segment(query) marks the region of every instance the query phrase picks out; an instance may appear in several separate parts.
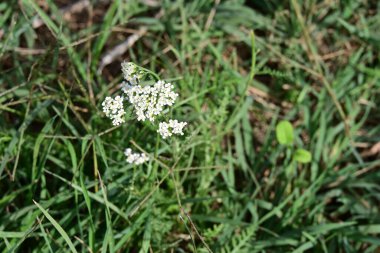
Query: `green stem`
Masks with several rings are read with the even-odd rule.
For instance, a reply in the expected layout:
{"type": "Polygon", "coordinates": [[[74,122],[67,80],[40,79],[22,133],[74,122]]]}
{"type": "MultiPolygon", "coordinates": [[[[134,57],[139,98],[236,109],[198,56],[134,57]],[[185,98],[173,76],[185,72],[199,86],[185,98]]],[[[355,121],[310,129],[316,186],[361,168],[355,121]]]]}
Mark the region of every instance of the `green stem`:
{"type": "Polygon", "coordinates": [[[146,72],[150,75],[154,77],[156,80],[156,81],[160,80],[159,76],[155,73],[150,70],[140,66],[138,67],[145,72],[146,72]]]}
{"type": "MultiPolygon", "coordinates": [[[[155,149],[154,156],[155,160],[159,159],[158,158],[158,154],[159,144],[160,138],[158,133],[157,132],[156,139],[155,149]]],[[[157,177],[157,175],[158,163],[155,163],[153,169],[153,176],[156,177],[157,177]]]]}

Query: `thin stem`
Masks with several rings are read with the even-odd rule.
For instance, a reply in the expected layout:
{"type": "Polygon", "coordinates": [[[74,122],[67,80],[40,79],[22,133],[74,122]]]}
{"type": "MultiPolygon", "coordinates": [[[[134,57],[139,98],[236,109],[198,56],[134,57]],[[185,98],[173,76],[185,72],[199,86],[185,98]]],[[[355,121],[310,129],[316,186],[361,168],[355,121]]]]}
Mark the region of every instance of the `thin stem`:
{"type": "Polygon", "coordinates": [[[156,81],[160,80],[160,78],[157,74],[150,70],[140,66],[138,66],[139,68],[143,70],[143,71],[148,73],[148,74],[153,76],[156,80],[156,81]]]}
{"type": "Polygon", "coordinates": [[[98,164],[96,154],[95,142],[92,143],[93,149],[93,154],[94,168],[94,172],[93,170],[94,175],[94,179],[96,183],[95,186],[95,192],[98,192],[98,185],[97,181],[98,175],[99,174],[98,171],[98,164]]]}

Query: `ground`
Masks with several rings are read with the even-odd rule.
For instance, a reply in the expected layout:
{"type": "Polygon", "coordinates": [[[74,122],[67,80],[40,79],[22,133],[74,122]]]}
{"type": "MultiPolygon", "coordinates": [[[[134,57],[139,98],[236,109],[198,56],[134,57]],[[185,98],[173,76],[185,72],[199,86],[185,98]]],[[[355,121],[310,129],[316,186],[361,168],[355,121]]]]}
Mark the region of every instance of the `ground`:
{"type": "Polygon", "coordinates": [[[288,0],[228,0],[117,0],[113,1],[101,0],[9,0],[0,2],[0,192],[0,252],[320,252],[378,252],[380,248],[380,186],[380,111],[378,105],[380,101],[380,2],[368,0],[288,0]],[[136,120],[133,107],[126,105],[125,123],[115,127],[102,111],[102,103],[107,96],[123,95],[120,88],[123,78],[120,63],[130,61],[157,74],[160,79],[171,82],[179,96],[171,109],[162,118],[174,118],[188,123],[182,136],[163,139],[157,132],[157,123],[136,120]],[[126,147],[149,156],[149,161],[140,165],[129,164],[124,154],[126,147]]]}

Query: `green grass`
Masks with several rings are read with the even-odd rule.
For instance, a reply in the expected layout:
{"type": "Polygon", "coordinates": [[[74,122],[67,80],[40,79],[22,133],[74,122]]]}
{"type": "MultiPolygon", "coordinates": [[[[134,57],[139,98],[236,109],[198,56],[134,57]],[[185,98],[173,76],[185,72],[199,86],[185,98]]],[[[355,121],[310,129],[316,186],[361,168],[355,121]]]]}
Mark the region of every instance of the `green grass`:
{"type": "Polygon", "coordinates": [[[209,0],[107,1],[90,0],[91,6],[65,17],[59,10],[76,1],[59,1],[11,0],[0,2],[0,249],[4,252],[336,252],[377,252],[380,248],[380,150],[380,109],[380,4],[369,0],[328,1],[324,0],[213,1],[209,0]],[[120,64],[123,60],[132,61],[159,74],[162,79],[172,80],[180,97],[173,109],[172,116],[189,122],[185,136],[168,140],[158,139],[153,125],[138,122],[128,115],[126,124],[115,128],[101,111],[101,104],[106,96],[120,94],[118,87],[122,80],[120,64]],[[143,27],[148,30],[128,50],[103,67],[104,55],[143,27]],[[123,151],[128,147],[157,156],[145,165],[134,167],[126,163],[123,151]],[[282,121],[289,121],[282,133],[276,133],[276,125],[282,121]],[[294,128],[293,137],[285,135],[294,128]]]}

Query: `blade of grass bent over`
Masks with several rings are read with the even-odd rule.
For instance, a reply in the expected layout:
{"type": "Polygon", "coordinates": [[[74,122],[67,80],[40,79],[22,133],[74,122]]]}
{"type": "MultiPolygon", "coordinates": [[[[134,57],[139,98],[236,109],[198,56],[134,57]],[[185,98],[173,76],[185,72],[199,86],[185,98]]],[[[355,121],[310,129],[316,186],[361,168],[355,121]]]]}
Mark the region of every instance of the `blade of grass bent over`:
{"type": "Polygon", "coordinates": [[[71,251],[72,252],[77,253],[75,247],[67,234],[63,229],[48,212],[41,206],[35,201],[33,200],[34,203],[41,211],[52,224],[57,230],[61,235],[67,243],[71,251]]]}

